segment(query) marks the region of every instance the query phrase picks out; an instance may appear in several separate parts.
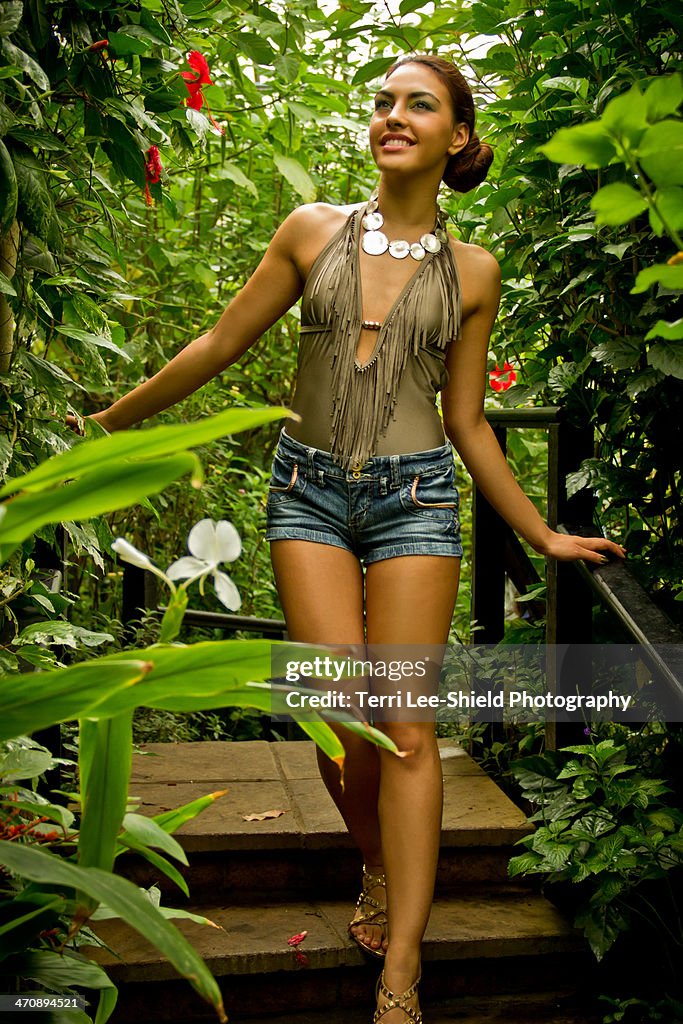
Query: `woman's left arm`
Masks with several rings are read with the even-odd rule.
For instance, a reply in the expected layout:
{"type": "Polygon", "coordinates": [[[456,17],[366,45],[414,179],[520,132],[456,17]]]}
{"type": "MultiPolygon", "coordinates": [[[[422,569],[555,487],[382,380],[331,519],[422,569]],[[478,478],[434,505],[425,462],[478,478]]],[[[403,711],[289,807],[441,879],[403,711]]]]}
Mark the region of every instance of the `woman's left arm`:
{"type": "Polygon", "coordinates": [[[487,356],[490,334],[498,309],[500,297],[500,270],[494,257],[478,246],[466,246],[466,255],[457,260],[465,302],[461,337],[450,344],[446,364],[450,379],[442,392],[442,407],[445,431],[480,490],[505,521],[539,553],[564,561],[582,559],[588,562],[602,563],[608,559],[600,551],[624,558],[624,548],[604,537],[583,537],[561,534],[551,530],[515,480],[493,431],[484,415],[484,401],[487,376],[487,356]]]}

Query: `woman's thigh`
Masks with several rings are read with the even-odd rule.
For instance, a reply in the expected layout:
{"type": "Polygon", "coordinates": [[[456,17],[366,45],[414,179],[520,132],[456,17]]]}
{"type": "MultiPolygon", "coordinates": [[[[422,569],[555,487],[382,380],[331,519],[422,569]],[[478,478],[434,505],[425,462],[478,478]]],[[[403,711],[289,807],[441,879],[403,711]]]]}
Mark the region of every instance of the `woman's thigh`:
{"type": "Polygon", "coordinates": [[[396,682],[386,678],[373,678],[371,686],[374,697],[388,700],[375,714],[375,724],[389,735],[401,750],[435,754],[435,712],[427,705],[417,712],[409,710],[408,693],[413,701],[419,697],[429,698],[437,694],[443,649],[448,637],[458,589],[460,566],[460,558],[438,556],[403,556],[375,562],[368,566],[366,584],[368,655],[387,663],[423,665],[422,674],[408,674],[396,682]],[[392,694],[398,702],[392,704],[392,694]]]}
{"type": "Polygon", "coordinates": [[[355,645],[364,643],[363,578],[360,562],[352,552],[336,546],[300,540],[276,540],[271,543],[271,557],[278,591],[290,639],[294,642],[355,645]]]}
{"type": "Polygon", "coordinates": [[[393,557],[372,563],[366,569],[366,594],[367,644],[446,644],[458,591],[460,564],[460,558],[432,555],[393,557]]]}

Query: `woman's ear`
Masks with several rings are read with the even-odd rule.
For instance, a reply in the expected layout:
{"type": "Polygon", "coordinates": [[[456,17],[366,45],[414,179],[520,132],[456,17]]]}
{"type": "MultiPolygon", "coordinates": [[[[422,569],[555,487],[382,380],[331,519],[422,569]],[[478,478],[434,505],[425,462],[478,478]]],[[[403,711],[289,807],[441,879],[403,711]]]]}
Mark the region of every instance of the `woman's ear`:
{"type": "Polygon", "coordinates": [[[464,122],[457,125],[447,152],[449,156],[453,156],[466,147],[469,141],[470,135],[468,126],[464,122]]]}

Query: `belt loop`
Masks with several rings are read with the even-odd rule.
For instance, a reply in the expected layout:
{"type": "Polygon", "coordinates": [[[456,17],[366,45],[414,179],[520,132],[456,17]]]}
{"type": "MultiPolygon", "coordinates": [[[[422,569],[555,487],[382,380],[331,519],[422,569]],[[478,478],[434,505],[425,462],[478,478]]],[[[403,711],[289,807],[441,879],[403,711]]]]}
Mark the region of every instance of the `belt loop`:
{"type": "Polygon", "coordinates": [[[388,479],[386,475],[381,475],[379,482],[379,492],[381,496],[386,496],[388,492],[388,479]]]}
{"type": "Polygon", "coordinates": [[[400,464],[400,456],[394,455],[389,457],[391,470],[391,484],[392,488],[399,488],[401,483],[400,464]]]}
{"type": "Polygon", "coordinates": [[[325,486],[324,471],[325,470],[319,469],[317,471],[317,482],[319,487],[322,488],[325,486]]]}
{"type": "Polygon", "coordinates": [[[313,479],[315,470],[314,459],[314,453],[315,449],[307,446],[307,474],[309,479],[313,479]]]}

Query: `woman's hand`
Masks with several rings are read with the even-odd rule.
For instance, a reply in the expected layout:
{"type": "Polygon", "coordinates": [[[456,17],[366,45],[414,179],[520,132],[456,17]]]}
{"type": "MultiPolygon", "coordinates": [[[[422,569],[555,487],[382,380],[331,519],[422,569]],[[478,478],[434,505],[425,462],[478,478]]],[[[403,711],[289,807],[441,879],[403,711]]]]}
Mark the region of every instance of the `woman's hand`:
{"type": "Polygon", "coordinates": [[[85,417],[79,420],[77,417],[71,414],[67,414],[65,422],[68,427],[81,436],[86,436],[85,421],[90,420],[96,423],[107,432],[112,432],[105,422],[106,412],[102,411],[85,417]]]}
{"type": "Polygon", "coordinates": [[[553,558],[559,561],[570,561],[582,559],[587,562],[603,565],[616,558],[625,559],[626,550],[621,545],[602,537],[586,537],[570,534],[562,534],[554,531],[550,531],[541,548],[536,549],[542,554],[553,558]]]}

